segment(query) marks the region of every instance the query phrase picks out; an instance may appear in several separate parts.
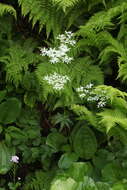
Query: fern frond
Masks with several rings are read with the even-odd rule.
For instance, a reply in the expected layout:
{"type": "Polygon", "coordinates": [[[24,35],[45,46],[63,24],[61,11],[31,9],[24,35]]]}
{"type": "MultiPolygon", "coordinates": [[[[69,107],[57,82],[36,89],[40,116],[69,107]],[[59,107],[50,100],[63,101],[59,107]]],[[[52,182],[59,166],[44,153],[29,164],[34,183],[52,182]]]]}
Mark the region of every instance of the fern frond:
{"type": "Polygon", "coordinates": [[[94,62],[90,59],[91,58],[86,56],[85,58],[77,59],[75,61],[70,71],[72,80],[73,80],[73,85],[76,87],[82,85],[82,86],[86,85],[91,82],[95,84],[96,85],[98,85],[103,84],[104,80],[103,72],[101,70],[99,66],[91,64],[94,62]]]}
{"type": "Polygon", "coordinates": [[[116,127],[118,125],[119,125],[125,129],[127,130],[127,114],[126,114],[122,112],[118,109],[105,109],[104,111],[97,114],[100,118],[100,122],[99,123],[103,126],[105,126],[107,133],[109,132],[111,128],[116,127]]]}
{"type": "Polygon", "coordinates": [[[106,94],[109,98],[111,102],[112,103],[113,103],[115,98],[117,97],[121,98],[120,97],[123,99],[127,97],[127,93],[119,90],[118,89],[111,86],[104,85],[100,85],[98,86],[97,86],[95,90],[98,90],[103,92],[104,90],[106,93],[106,94]]]}
{"type": "Polygon", "coordinates": [[[127,63],[123,63],[125,64],[120,64],[119,72],[117,78],[121,78],[124,83],[127,79],[127,63]]]}
{"type": "Polygon", "coordinates": [[[106,11],[102,11],[97,13],[89,19],[87,23],[83,26],[81,26],[79,32],[78,30],[78,34],[84,36],[82,37],[90,36],[93,31],[99,32],[100,31],[105,30],[103,29],[113,27],[113,23],[111,22],[113,17],[119,14],[120,11],[118,7],[115,15],[114,13],[113,15],[109,12],[108,14],[106,11]]]}
{"type": "Polygon", "coordinates": [[[123,44],[116,40],[109,34],[108,34],[106,38],[107,39],[107,43],[109,43],[109,46],[108,46],[102,51],[100,55],[101,61],[102,62],[104,62],[106,58],[107,55],[108,57],[108,54],[114,53],[118,55],[119,55],[118,63],[120,64],[122,62],[126,62],[127,58],[127,55],[126,50],[123,45],[123,44]]]}
{"type": "MultiPolygon", "coordinates": [[[[97,53],[101,52],[99,56],[100,62],[100,64],[108,64],[112,61],[112,57],[114,56],[118,59],[117,65],[118,63],[119,68],[118,72],[119,74],[117,78],[122,78],[123,81],[125,81],[127,77],[127,75],[125,71],[126,67],[127,60],[126,45],[126,38],[124,44],[119,40],[115,39],[109,32],[103,32],[104,30],[108,30],[116,27],[116,22],[114,26],[114,20],[113,22],[114,17],[117,23],[121,18],[123,14],[125,14],[127,10],[127,2],[122,1],[118,1],[120,2],[115,4],[113,2],[112,6],[114,7],[112,7],[107,10],[103,11],[101,11],[92,16],[85,25],[80,27],[80,29],[76,35],[80,35],[84,38],[79,41],[78,46],[83,52],[83,47],[87,52],[87,47],[90,52],[91,56],[93,53],[91,47],[95,49],[97,53]],[[118,17],[118,21],[116,19],[118,17]]],[[[119,33],[118,39],[119,39],[121,34],[120,35],[119,33]]],[[[123,29],[121,27],[121,33],[124,28],[123,29]]]]}
{"type": "Polygon", "coordinates": [[[72,9],[72,7],[80,2],[80,0],[52,0],[53,3],[59,6],[65,11],[67,7],[68,8],[71,7],[72,9]]]}
{"type": "Polygon", "coordinates": [[[26,190],[49,190],[51,181],[53,178],[55,174],[56,170],[54,169],[55,170],[48,172],[50,171],[46,172],[45,172],[38,170],[35,172],[34,176],[28,176],[28,180],[26,182],[26,184],[25,184],[23,189],[26,190]]]}
{"type": "Polygon", "coordinates": [[[31,41],[27,40],[24,44],[21,45],[20,43],[12,43],[9,48],[8,48],[5,56],[0,57],[0,61],[4,63],[5,64],[6,76],[6,80],[13,83],[16,87],[22,82],[24,74],[27,72],[29,65],[34,64],[36,63],[38,59],[37,60],[38,56],[37,55],[33,53],[33,49],[34,45],[31,49],[30,43],[31,45],[31,41]]]}
{"type": "Polygon", "coordinates": [[[0,4],[0,16],[4,16],[3,15],[8,13],[12,15],[16,18],[16,11],[12,6],[1,3],[0,4]]]}
{"type": "Polygon", "coordinates": [[[41,32],[42,28],[46,26],[47,32],[47,36],[49,36],[50,32],[53,31],[53,32],[56,37],[56,34],[60,33],[61,29],[61,23],[63,23],[64,15],[63,11],[61,10],[62,11],[57,10],[57,7],[49,0],[26,0],[19,0],[18,2],[22,9],[22,13],[24,17],[25,16],[29,14],[29,20],[32,21],[33,28],[38,21],[39,23],[39,27],[41,32]]]}

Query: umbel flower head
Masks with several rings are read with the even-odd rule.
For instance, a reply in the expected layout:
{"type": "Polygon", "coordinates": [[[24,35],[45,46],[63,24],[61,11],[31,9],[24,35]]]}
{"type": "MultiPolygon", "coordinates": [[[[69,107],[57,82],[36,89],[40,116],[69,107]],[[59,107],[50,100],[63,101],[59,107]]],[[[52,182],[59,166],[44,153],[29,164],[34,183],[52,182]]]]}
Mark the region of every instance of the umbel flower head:
{"type": "Polygon", "coordinates": [[[66,75],[61,75],[55,72],[53,74],[47,75],[42,79],[44,80],[50,85],[51,85],[54,90],[58,90],[58,91],[64,88],[64,85],[70,80],[68,76],[66,75]]]}
{"type": "Polygon", "coordinates": [[[91,83],[87,84],[86,86],[82,86],[78,88],[76,88],[76,90],[78,94],[81,99],[86,99],[87,102],[96,102],[97,104],[97,108],[104,108],[102,107],[106,106],[107,102],[109,98],[106,94],[106,91],[102,91],[98,90],[98,91],[93,88],[95,86],[91,83]]]}
{"type": "Polygon", "coordinates": [[[10,161],[14,163],[19,163],[19,157],[15,155],[13,156],[12,156],[10,161]]]}
{"type": "Polygon", "coordinates": [[[73,59],[72,57],[68,56],[68,54],[70,50],[70,46],[74,46],[76,43],[75,39],[74,41],[73,38],[73,33],[71,32],[66,32],[65,30],[65,34],[62,34],[57,37],[57,38],[60,42],[60,45],[56,48],[52,48],[46,49],[45,47],[40,49],[41,53],[42,56],[46,56],[49,57],[49,60],[51,64],[62,62],[62,63],[66,63],[66,64],[70,63],[73,59]]]}

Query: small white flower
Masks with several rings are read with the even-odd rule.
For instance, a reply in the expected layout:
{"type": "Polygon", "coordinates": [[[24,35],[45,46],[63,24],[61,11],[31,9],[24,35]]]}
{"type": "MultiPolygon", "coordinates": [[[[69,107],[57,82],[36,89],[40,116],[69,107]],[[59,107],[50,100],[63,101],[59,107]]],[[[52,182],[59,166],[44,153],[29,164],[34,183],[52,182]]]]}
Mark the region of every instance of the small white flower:
{"type": "Polygon", "coordinates": [[[85,87],[80,86],[82,87],[76,88],[77,93],[78,92],[83,92],[84,88],[85,87]]]}
{"type": "Polygon", "coordinates": [[[50,59],[50,62],[54,64],[55,63],[61,62],[60,61],[57,57],[53,57],[55,58],[50,59]]]}
{"type": "Polygon", "coordinates": [[[69,51],[71,49],[69,48],[68,47],[68,46],[64,44],[62,44],[59,46],[59,50],[65,53],[69,51]]]}
{"type": "Polygon", "coordinates": [[[66,75],[61,75],[55,72],[53,74],[47,75],[44,77],[43,76],[43,80],[48,81],[46,82],[54,88],[52,89],[59,90],[60,90],[64,88],[64,86],[67,82],[68,81],[70,80],[68,76],[66,75]]]}
{"type": "Polygon", "coordinates": [[[100,108],[104,107],[106,104],[106,102],[104,102],[100,101],[99,103],[98,101],[97,107],[100,108]]]}
{"type": "Polygon", "coordinates": [[[21,180],[21,177],[18,177],[18,180],[21,180]]]}
{"type": "Polygon", "coordinates": [[[15,155],[13,156],[12,156],[10,161],[15,163],[19,163],[19,157],[15,155]]]}
{"type": "Polygon", "coordinates": [[[83,93],[78,96],[81,98],[83,98],[87,95],[83,93]]]}
{"type": "Polygon", "coordinates": [[[40,49],[41,53],[42,57],[43,56],[47,55],[47,49],[45,47],[40,49]]]}
{"type": "Polygon", "coordinates": [[[90,89],[93,87],[93,84],[91,83],[87,85],[84,87],[90,89]]]}
{"type": "Polygon", "coordinates": [[[68,64],[70,62],[74,59],[73,58],[66,56],[62,58],[62,61],[68,64]]]}

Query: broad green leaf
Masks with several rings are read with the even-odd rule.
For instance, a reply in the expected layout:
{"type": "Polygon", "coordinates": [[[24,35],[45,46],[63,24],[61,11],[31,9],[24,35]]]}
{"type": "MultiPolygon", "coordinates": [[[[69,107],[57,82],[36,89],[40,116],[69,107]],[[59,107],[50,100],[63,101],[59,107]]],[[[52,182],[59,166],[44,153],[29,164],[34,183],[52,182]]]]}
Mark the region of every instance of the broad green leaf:
{"type": "Polygon", "coordinates": [[[14,122],[19,115],[20,114],[21,106],[21,102],[16,98],[9,98],[8,100],[0,104],[0,122],[6,124],[8,124],[14,122]]]}
{"type": "Polygon", "coordinates": [[[125,169],[119,161],[114,161],[111,163],[107,164],[104,168],[103,170],[102,168],[102,176],[103,180],[108,182],[113,183],[117,182],[118,180],[122,180],[123,178],[127,178],[127,172],[126,167],[125,169]]]}
{"type": "Polygon", "coordinates": [[[11,126],[10,126],[5,130],[6,134],[6,136],[7,140],[6,138],[7,141],[5,142],[9,142],[8,139],[9,137],[10,139],[11,142],[11,139],[16,140],[17,140],[17,144],[20,144],[21,142],[25,142],[28,138],[27,134],[19,128],[11,126]]]}
{"type": "Polygon", "coordinates": [[[4,142],[0,142],[0,174],[6,174],[10,168],[12,164],[10,161],[11,157],[12,156],[13,156],[15,152],[14,148],[10,149],[12,148],[6,146],[4,142]]]}
{"type": "Polygon", "coordinates": [[[95,156],[94,156],[92,161],[94,165],[95,168],[100,170],[104,168],[106,164],[107,164],[113,160],[114,160],[115,157],[113,153],[110,152],[105,149],[99,149],[95,156]]]}
{"type": "Polygon", "coordinates": [[[46,144],[55,149],[56,151],[60,149],[62,147],[60,146],[66,143],[66,138],[61,134],[57,132],[53,132],[49,134],[46,140],[46,144]]]}
{"type": "Polygon", "coordinates": [[[92,167],[89,163],[81,162],[75,162],[77,163],[73,163],[69,169],[68,172],[69,176],[70,176],[77,181],[82,181],[84,177],[85,176],[90,175],[92,171],[92,167]]]}
{"type": "Polygon", "coordinates": [[[59,168],[65,169],[69,168],[72,164],[74,162],[78,160],[78,156],[74,153],[66,153],[62,155],[58,163],[59,168]]]}
{"type": "Polygon", "coordinates": [[[50,190],[77,190],[77,183],[71,178],[67,178],[69,179],[58,179],[52,183],[50,190]]]}
{"type": "Polygon", "coordinates": [[[96,138],[93,132],[90,128],[83,126],[85,127],[82,127],[78,130],[76,135],[75,136],[73,140],[73,145],[75,153],[76,152],[79,157],[83,158],[88,159],[92,158],[95,153],[97,149],[97,143],[96,138]]]}

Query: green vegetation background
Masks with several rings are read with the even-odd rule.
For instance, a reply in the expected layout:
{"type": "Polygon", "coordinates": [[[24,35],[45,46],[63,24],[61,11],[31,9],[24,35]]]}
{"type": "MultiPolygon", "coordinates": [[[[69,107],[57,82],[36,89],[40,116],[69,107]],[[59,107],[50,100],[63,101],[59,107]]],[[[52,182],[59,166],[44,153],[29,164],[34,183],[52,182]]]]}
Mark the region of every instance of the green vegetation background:
{"type": "Polygon", "coordinates": [[[127,82],[127,0],[17,0],[1,0],[0,5],[0,190],[127,190],[127,82]],[[57,35],[66,33],[64,31],[72,31],[77,42],[69,54],[73,57],[73,61],[67,65],[66,63],[51,64],[47,57],[40,56],[40,47],[44,47],[48,48],[57,46],[57,35]],[[90,84],[94,84],[93,91],[99,95],[104,94],[108,99],[104,107],[97,107],[97,101],[92,102],[88,102],[86,98],[80,99],[75,89],[90,84]],[[68,75],[71,80],[62,91],[57,92],[43,80],[44,75],[49,75],[54,72],[57,72],[64,75],[68,75]],[[18,155],[19,159],[18,165],[10,161],[12,155],[18,155]]]}

